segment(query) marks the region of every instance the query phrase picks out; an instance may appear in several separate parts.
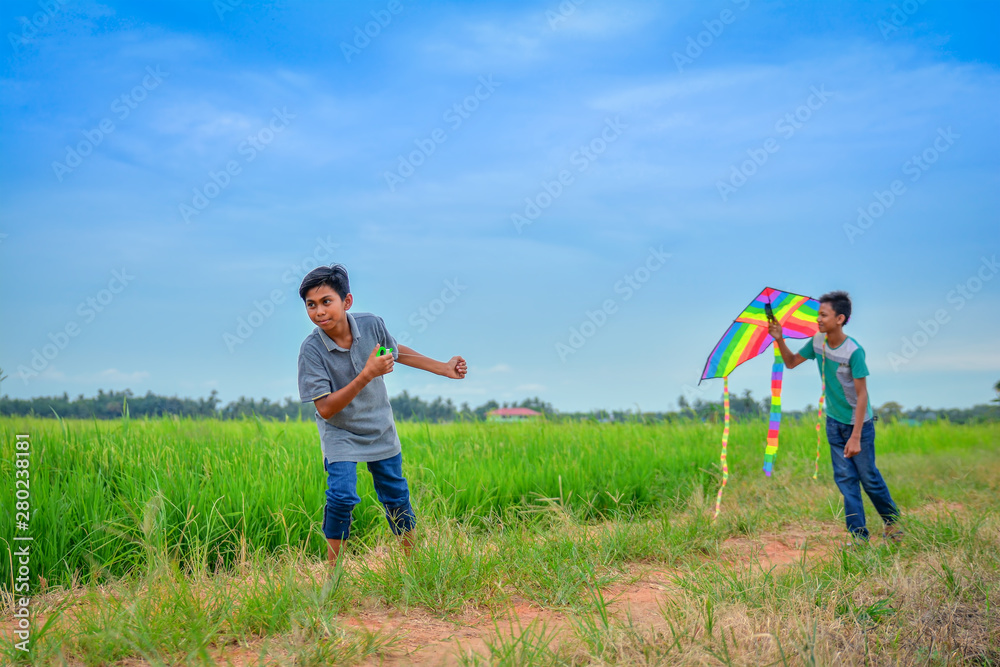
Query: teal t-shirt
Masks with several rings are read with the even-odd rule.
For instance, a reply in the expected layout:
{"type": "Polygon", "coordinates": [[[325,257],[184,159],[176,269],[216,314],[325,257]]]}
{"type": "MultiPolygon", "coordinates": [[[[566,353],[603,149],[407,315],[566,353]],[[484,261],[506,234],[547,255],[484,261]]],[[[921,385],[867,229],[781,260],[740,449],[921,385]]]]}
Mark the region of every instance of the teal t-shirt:
{"type": "MultiPolygon", "coordinates": [[[[834,348],[827,344],[825,334],[817,333],[798,353],[806,359],[816,359],[825,382],[826,390],[826,409],[829,417],[842,423],[853,425],[857,398],[854,382],[855,378],[867,377],[869,373],[865,360],[865,352],[855,339],[849,337],[839,346],[834,348]],[[825,365],[822,363],[825,355],[825,365]]],[[[871,419],[873,415],[870,398],[866,407],[865,421],[871,419]]]]}

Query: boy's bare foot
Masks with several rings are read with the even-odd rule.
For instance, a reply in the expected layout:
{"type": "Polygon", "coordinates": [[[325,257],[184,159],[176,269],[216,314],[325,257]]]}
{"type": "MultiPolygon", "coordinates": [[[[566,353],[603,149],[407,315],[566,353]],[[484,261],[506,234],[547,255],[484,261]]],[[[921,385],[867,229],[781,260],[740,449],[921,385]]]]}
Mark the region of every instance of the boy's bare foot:
{"type": "Polygon", "coordinates": [[[905,532],[895,524],[890,524],[885,527],[883,535],[884,539],[897,544],[901,543],[905,532]]]}
{"type": "Polygon", "coordinates": [[[403,546],[404,554],[409,557],[416,542],[415,530],[411,530],[404,533],[401,537],[401,541],[403,546]]]}
{"type": "Polygon", "coordinates": [[[328,558],[328,562],[331,567],[334,567],[342,550],[344,540],[334,539],[327,538],[328,546],[328,550],[327,554],[328,558]]]}
{"type": "Polygon", "coordinates": [[[853,551],[861,550],[867,548],[870,544],[869,539],[856,535],[849,535],[846,539],[839,543],[838,545],[841,550],[853,551]]]}

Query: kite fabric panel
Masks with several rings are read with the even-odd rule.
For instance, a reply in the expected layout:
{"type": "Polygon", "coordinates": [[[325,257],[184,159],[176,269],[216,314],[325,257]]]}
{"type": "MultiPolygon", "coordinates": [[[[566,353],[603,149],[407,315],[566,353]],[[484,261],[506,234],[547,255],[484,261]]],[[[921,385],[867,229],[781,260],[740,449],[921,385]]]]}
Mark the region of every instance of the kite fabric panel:
{"type": "Polygon", "coordinates": [[[782,326],[784,338],[810,338],[818,331],[816,320],[820,302],[810,297],[782,291],[767,287],[763,290],[739,315],[716,345],[706,362],[701,379],[726,377],[739,365],[763,353],[774,340],[768,332],[768,308],[782,326]]]}

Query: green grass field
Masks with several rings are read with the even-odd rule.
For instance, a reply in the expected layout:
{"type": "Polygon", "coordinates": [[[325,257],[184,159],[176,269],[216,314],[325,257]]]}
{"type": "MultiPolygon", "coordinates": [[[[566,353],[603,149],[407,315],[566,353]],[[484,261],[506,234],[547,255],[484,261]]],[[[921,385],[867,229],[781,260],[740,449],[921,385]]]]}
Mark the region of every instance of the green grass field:
{"type": "MultiPolygon", "coordinates": [[[[520,601],[566,615],[566,628],[549,631],[536,625],[496,635],[481,651],[455,655],[464,664],[729,664],[862,662],[874,655],[890,656],[875,662],[999,664],[997,586],[1000,569],[1000,429],[995,425],[879,425],[877,444],[880,466],[906,519],[905,544],[845,553],[828,548],[826,558],[782,572],[736,567],[725,554],[731,540],[757,540],[795,527],[822,542],[842,528],[842,510],[824,445],[818,481],[813,479],[816,439],[815,423],[785,422],[773,478],[761,473],[766,424],[734,421],[729,450],[730,479],[719,521],[710,520],[719,479],[720,424],[464,423],[399,425],[405,465],[420,523],[421,543],[405,564],[392,541],[365,470],[359,476],[360,504],[344,569],[328,574],[321,563],[326,548],[320,530],[326,477],[314,424],[174,420],[98,422],[3,418],[0,497],[14,507],[14,434],[30,432],[32,577],[44,577],[44,593],[34,587],[35,635],[30,655],[4,646],[5,658],[48,664],[105,664],[135,660],[156,664],[214,664],[227,649],[242,647],[260,655],[252,664],[349,664],[395,656],[392,636],[356,629],[345,620],[360,608],[456,618],[477,609],[497,613],[520,601]],[[672,632],[634,627],[608,610],[600,590],[632,581],[639,567],[668,568],[677,578],[661,616],[672,632]]],[[[8,555],[0,565],[5,600],[9,605],[13,563],[8,555]]],[[[0,537],[15,535],[14,511],[0,514],[0,537]]],[[[869,505],[869,526],[879,520],[869,505]]]]}

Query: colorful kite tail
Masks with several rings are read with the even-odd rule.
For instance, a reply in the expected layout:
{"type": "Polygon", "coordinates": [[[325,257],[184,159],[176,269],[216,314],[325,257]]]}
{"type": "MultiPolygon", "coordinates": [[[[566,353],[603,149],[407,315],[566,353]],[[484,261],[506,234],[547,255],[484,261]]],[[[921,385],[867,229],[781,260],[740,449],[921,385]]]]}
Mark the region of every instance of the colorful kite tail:
{"type": "Polygon", "coordinates": [[[824,336],[822,364],[820,374],[821,376],[821,395],[818,405],[818,411],[816,428],[817,434],[817,440],[815,462],[815,468],[813,478],[814,480],[818,478],[818,474],[821,442],[822,440],[822,424],[825,395],[825,369],[826,347],[826,340],[824,336]]]}
{"type": "Polygon", "coordinates": [[[728,376],[724,376],[724,394],[723,398],[724,410],[724,427],[723,431],[721,455],[720,459],[723,477],[722,478],[722,483],[718,491],[717,495],[713,520],[717,518],[720,512],[722,495],[728,480],[729,475],[727,461],[727,447],[729,435],[730,415],[730,403],[728,385],[728,376]]]}
{"type": "Polygon", "coordinates": [[[772,368],[771,391],[771,410],[769,420],[769,427],[763,469],[767,476],[771,475],[778,447],[781,418],[781,389],[784,366],[779,346],[775,342],[774,347],[774,362],[772,368]]]}
{"type": "Polygon", "coordinates": [[[822,437],[821,430],[825,392],[824,390],[824,395],[820,395],[816,428],[817,434],[817,440],[815,460],[815,467],[813,479],[817,479],[819,466],[820,450],[822,437]]]}

